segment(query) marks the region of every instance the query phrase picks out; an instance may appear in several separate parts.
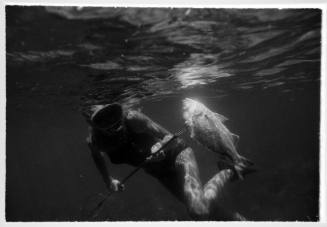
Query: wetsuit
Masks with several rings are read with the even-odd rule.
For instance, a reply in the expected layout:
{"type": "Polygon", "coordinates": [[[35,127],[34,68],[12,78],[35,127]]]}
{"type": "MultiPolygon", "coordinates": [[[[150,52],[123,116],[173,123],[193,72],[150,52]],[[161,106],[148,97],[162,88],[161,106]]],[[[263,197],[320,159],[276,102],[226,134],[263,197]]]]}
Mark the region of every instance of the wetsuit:
{"type": "MultiPolygon", "coordinates": [[[[117,164],[129,164],[133,166],[139,166],[145,159],[151,155],[151,147],[156,143],[164,138],[164,136],[171,134],[167,130],[152,121],[150,126],[154,126],[153,130],[142,130],[144,124],[150,123],[148,118],[140,112],[132,111],[127,111],[124,115],[124,120],[125,126],[124,130],[117,134],[107,135],[96,129],[93,129],[93,134],[96,144],[102,151],[106,152],[112,163],[117,164]]],[[[174,170],[175,159],[182,150],[186,148],[186,145],[181,138],[176,138],[170,142],[164,150],[166,155],[163,161],[145,163],[143,167],[146,172],[157,175],[165,175],[174,170]]]]}

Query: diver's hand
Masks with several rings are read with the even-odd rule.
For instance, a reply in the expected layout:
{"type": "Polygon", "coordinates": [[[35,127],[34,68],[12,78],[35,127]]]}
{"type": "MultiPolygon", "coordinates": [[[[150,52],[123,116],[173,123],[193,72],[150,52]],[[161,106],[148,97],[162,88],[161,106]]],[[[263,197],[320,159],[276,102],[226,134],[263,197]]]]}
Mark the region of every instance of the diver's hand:
{"type": "Polygon", "coordinates": [[[119,180],[112,178],[110,179],[110,183],[111,184],[107,185],[107,187],[109,191],[118,192],[118,191],[121,192],[125,190],[125,188],[124,184],[122,184],[119,180]]]}
{"type": "Polygon", "coordinates": [[[163,139],[155,144],[151,147],[151,155],[146,159],[148,163],[149,162],[157,162],[162,161],[165,157],[165,149],[160,150],[163,145],[170,140],[173,136],[174,135],[166,135],[163,139]]]}

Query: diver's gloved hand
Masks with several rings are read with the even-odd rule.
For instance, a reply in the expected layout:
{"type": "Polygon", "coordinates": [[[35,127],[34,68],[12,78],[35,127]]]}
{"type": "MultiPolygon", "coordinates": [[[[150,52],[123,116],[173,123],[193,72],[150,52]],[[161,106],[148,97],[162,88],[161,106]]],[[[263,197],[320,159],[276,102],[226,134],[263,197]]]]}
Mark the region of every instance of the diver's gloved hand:
{"type": "Polygon", "coordinates": [[[110,183],[111,184],[107,185],[107,187],[109,191],[113,191],[115,192],[119,191],[121,192],[125,190],[125,188],[124,184],[122,184],[119,180],[112,178],[110,179],[110,183]]]}
{"type": "Polygon", "coordinates": [[[158,162],[163,160],[163,158],[164,160],[166,155],[165,153],[165,149],[160,150],[162,146],[170,140],[173,136],[174,135],[166,135],[163,139],[155,144],[151,147],[151,155],[145,160],[148,162],[158,162]]]}

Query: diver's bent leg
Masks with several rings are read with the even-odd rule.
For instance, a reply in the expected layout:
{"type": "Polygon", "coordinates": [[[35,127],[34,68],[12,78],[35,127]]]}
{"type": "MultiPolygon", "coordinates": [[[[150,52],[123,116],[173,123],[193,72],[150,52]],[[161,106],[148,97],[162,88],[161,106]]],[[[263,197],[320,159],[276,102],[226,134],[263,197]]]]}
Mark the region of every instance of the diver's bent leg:
{"type": "Polygon", "coordinates": [[[185,203],[190,214],[192,218],[199,220],[203,219],[210,220],[244,220],[242,216],[237,213],[228,212],[220,207],[216,202],[219,195],[226,182],[234,175],[233,171],[228,169],[221,171],[217,174],[203,187],[201,181],[199,177],[199,172],[196,160],[195,159],[194,154],[191,148],[186,148],[177,156],[176,161],[176,169],[182,181],[183,185],[183,195],[185,203]]]}
{"type": "Polygon", "coordinates": [[[218,200],[226,183],[232,178],[233,178],[235,173],[233,170],[229,169],[225,169],[223,170],[222,170],[209,180],[205,185],[203,189],[204,192],[204,196],[210,208],[210,213],[209,217],[212,218],[220,218],[220,220],[224,220],[229,221],[227,220],[240,221],[244,221],[247,219],[240,214],[236,212],[234,212],[228,211],[219,206],[218,200]]]}
{"type": "Polygon", "coordinates": [[[177,156],[176,161],[176,168],[179,173],[182,182],[183,192],[183,200],[186,206],[191,217],[195,219],[203,219],[208,217],[209,213],[209,209],[208,205],[204,196],[203,189],[201,181],[199,177],[199,172],[196,160],[195,159],[194,154],[191,148],[186,148],[177,156]]]}
{"type": "Polygon", "coordinates": [[[224,169],[219,172],[206,183],[203,189],[204,192],[204,196],[209,203],[210,203],[218,198],[219,195],[221,194],[222,190],[226,183],[227,182],[233,177],[234,173],[231,169],[224,169]]]}

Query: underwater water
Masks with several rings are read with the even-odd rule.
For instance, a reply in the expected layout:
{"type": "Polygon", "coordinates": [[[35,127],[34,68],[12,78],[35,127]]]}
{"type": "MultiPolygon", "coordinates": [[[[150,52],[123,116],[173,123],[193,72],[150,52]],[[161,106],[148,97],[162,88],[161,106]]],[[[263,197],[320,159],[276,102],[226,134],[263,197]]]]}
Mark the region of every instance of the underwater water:
{"type": "MultiPolygon", "coordinates": [[[[186,97],[196,98],[213,110],[229,118],[226,124],[231,131],[240,136],[238,152],[253,161],[258,171],[246,177],[244,181],[231,182],[227,185],[220,202],[226,207],[242,214],[250,220],[259,221],[318,221],[319,206],[319,145],[321,14],[320,9],[228,9],[112,8],[36,7],[6,6],[6,85],[7,89],[6,178],[6,221],[50,221],[83,220],[80,213],[91,195],[105,192],[105,186],[93,162],[85,140],[88,133],[87,119],[90,105],[120,102],[129,107],[138,109],[172,132],[176,132],[183,126],[181,101],[186,97]]],[[[96,220],[191,220],[182,204],[155,179],[141,171],[127,181],[125,192],[116,194],[110,198],[96,220]]],[[[183,136],[195,150],[203,182],[207,181],[218,170],[216,165],[217,157],[183,136]]],[[[122,180],[133,168],[126,165],[111,165],[112,175],[122,180]]]]}

